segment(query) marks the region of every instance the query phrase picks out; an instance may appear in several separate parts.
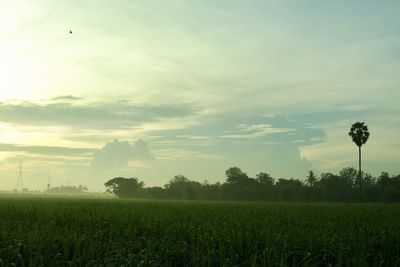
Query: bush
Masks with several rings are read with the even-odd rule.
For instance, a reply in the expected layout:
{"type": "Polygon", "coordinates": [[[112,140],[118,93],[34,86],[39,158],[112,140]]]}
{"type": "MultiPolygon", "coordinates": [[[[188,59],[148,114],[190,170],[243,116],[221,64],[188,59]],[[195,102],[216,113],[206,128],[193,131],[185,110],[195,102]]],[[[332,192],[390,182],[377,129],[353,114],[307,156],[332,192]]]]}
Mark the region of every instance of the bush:
{"type": "Polygon", "coordinates": [[[400,192],[399,188],[392,186],[391,186],[385,189],[383,196],[384,200],[390,202],[400,202],[400,192]]]}

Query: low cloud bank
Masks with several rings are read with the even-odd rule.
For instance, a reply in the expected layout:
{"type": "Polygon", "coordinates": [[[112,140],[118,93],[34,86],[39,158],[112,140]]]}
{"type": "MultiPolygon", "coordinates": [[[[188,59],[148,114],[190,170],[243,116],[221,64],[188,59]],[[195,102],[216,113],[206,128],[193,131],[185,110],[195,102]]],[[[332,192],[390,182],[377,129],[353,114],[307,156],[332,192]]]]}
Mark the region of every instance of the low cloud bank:
{"type": "Polygon", "coordinates": [[[107,144],[101,149],[95,152],[93,161],[91,163],[91,167],[95,175],[102,173],[106,174],[110,173],[116,173],[122,169],[128,166],[129,161],[137,161],[154,160],[154,157],[148,147],[148,143],[142,140],[138,140],[133,143],[126,141],[121,141],[115,140],[112,142],[107,144]]]}

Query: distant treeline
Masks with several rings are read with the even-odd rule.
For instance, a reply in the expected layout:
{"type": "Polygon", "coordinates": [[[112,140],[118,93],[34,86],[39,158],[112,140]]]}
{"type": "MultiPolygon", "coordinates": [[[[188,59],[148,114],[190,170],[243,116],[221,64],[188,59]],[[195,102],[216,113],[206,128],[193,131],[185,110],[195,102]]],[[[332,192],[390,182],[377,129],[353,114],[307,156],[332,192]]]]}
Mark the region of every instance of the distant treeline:
{"type": "MultiPolygon", "coordinates": [[[[360,187],[357,170],[352,167],[347,167],[341,170],[338,174],[324,173],[319,177],[311,170],[304,182],[298,179],[288,179],[282,178],[276,179],[264,172],[257,174],[255,178],[250,177],[239,168],[233,167],[226,171],[226,180],[223,184],[219,182],[211,184],[206,181],[202,183],[193,181],[182,175],[175,176],[163,187],[144,187],[144,183],[136,178],[130,178],[118,177],[110,180],[105,184],[108,192],[113,193],[120,198],[176,199],[189,200],[234,200],[257,201],[340,201],[360,201],[360,187]]],[[[368,174],[362,173],[362,200],[370,202],[381,201],[400,202],[400,175],[391,176],[386,172],[382,172],[378,178],[368,174]]]]}
{"type": "Polygon", "coordinates": [[[45,193],[52,194],[83,194],[87,192],[88,188],[85,186],[80,185],[78,186],[69,186],[49,187],[45,192],[45,193]]]}

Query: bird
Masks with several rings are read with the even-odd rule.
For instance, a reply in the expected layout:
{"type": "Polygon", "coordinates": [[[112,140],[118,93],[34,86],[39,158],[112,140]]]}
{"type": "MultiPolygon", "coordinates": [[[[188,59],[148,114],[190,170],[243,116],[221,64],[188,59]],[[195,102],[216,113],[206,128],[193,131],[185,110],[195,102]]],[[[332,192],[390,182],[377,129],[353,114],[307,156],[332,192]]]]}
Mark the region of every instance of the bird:
{"type": "Polygon", "coordinates": [[[70,30],[69,33],[72,34],[72,30],[70,30]]]}

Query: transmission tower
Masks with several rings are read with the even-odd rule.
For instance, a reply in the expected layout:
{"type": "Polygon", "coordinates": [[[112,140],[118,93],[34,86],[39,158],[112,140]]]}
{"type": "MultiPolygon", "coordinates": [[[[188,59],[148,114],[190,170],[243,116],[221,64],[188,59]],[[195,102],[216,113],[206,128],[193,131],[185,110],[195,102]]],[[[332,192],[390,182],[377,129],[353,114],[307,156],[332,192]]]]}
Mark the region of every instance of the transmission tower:
{"type": "Polygon", "coordinates": [[[51,190],[51,177],[50,174],[48,178],[47,191],[49,191],[51,190]]]}
{"type": "Polygon", "coordinates": [[[23,171],[22,173],[23,166],[23,162],[22,160],[19,164],[17,180],[16,187],[17,190],[22,190],[24,186],[23,179],[23,171]]]}

